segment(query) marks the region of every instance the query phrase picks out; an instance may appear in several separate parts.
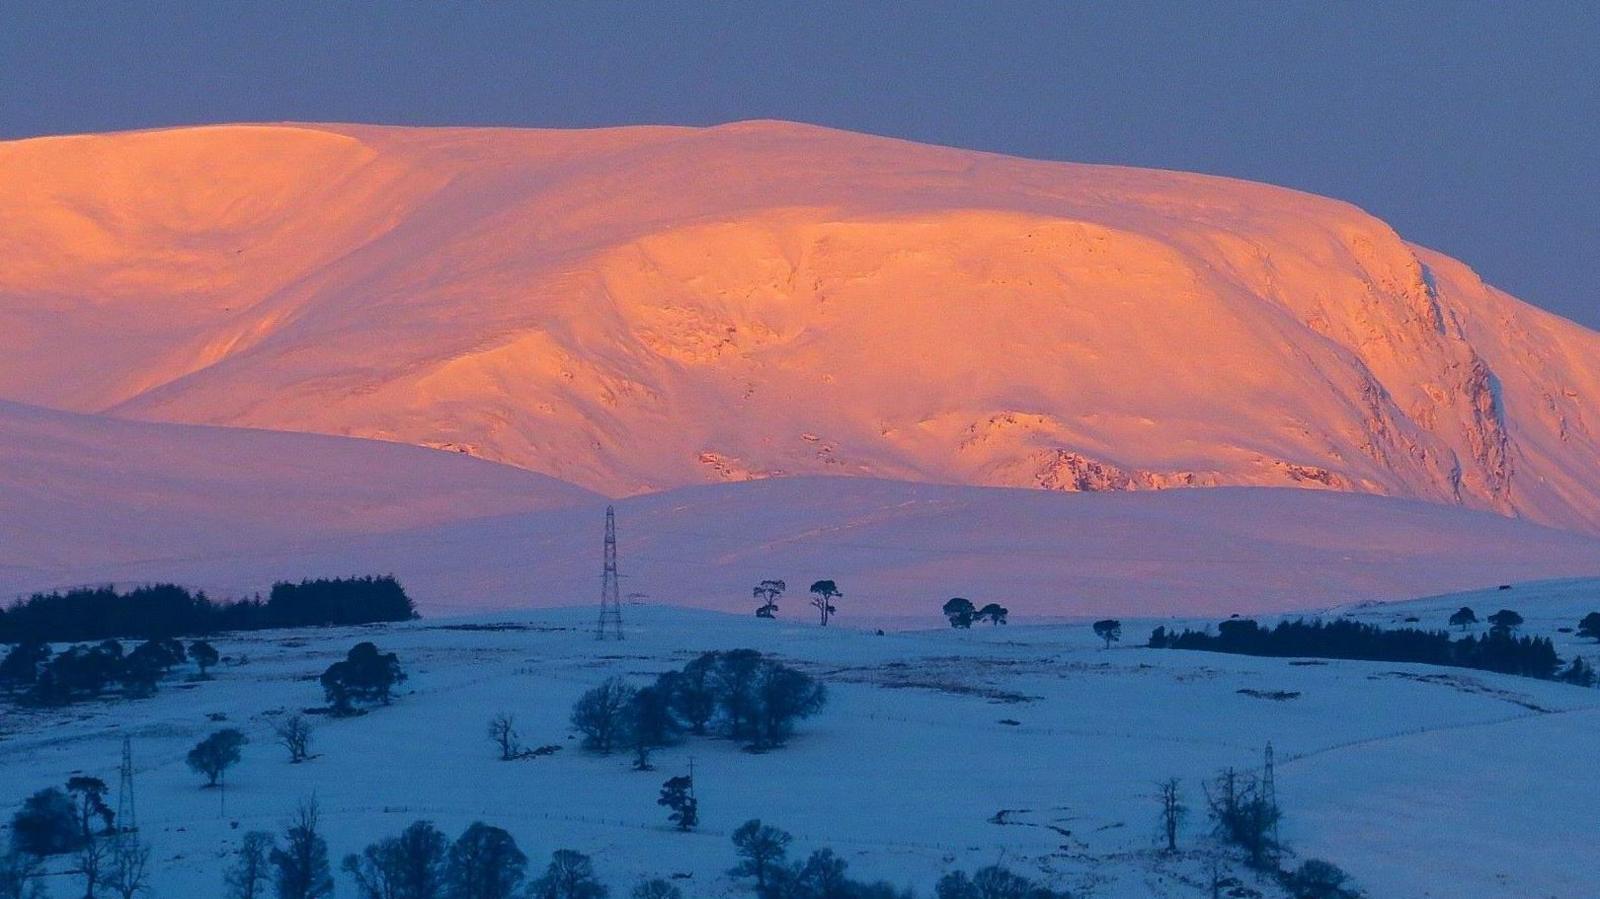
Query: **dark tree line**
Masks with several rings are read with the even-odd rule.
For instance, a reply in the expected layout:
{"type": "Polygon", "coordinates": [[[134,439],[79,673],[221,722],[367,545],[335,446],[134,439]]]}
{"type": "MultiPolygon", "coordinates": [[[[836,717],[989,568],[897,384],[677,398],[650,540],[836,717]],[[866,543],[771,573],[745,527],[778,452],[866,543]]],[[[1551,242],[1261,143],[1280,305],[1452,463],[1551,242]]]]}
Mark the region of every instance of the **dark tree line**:
{"type": "Polygon", "coordinates": [[[1516,636],[1510,627],[1495,627],[1482,636],[1470,635],[1453,640],[1448,633],[1411,628],[1389,629],[1350,620],[1285,620],[1268,629],[1249,619],[1235,619],[1219,623],[1216,633],[1190,630],[1171,632],[1160,626],[1152,633],[1149,645],[1154,648],[1188,649],[1276,657],[1314,657],[1394,662],[1411,662],[1470,668],[1547,679],[1556,677],[1561,663],[1549,638],[1516,636]]]}
{"type": "Polygon", "coordinates": [[[415,606],[394,576],[366,577],[277,582],[265,601],[258,598],[232,602],[211,600],[206,594],[170,584],[141,587],[122,593],[108,586],[32,595],[0,610],[0,643],[95,641],[116,638],[152,639],[269,628],[360,624],[417,618],[415,606]]]}
{"type": "Polygon", "coordinates": [[[628,748],[636,752],[636,767],[646,768],[649,750],[668,744],[685,732],[696,735],[719,734],[733,740],[747,740],[753,749],[766,749],[781,745],[792,732],[795,723],[819,711],[827,700],[824,687],[809,675],[767,658],[754,649],[706,652],[677,671],[664,673],[651,685],[636,688],[615,677],[584,694],[574,706],[570,720],[583,736],[585,748],[604,753],[628,748]]]}

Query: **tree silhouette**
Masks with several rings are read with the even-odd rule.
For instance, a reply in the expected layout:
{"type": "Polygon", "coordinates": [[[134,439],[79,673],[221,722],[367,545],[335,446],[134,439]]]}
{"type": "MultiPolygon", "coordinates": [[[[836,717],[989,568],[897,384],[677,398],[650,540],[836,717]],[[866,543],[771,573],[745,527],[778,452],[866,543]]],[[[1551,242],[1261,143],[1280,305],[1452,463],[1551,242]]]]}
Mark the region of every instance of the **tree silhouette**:
{"type": "Polygon", "coordinates": [[[1578,635],[1587,638],[1600,641],[1600,612],[1590,612],[1580,620],[1577,630],[1578,635]]]}
{"type": "Polygon", "coordinates": [[[792,839],[790,834],[778,828],[764,824],[758,819],[750,819],[732,833],[732,841],[741,860],[739,864],[729,871],[730,876],[738,878],[754,878],[757,896],[766,895],[773,872],[785,865],[788,846],[792,839]]]}
{"type": "Polygon", "coordinates": [[[786,590],[786,582],[781,579],[764,579],[752,589],[752,597],[762,602],[756,611],[755,616],[765,618],[774,618],[778,610],[777,601],[786,590]]]}
{"type": "Polygon", "coordinates": [[[669,820],[675,824],[680,831],[690,831],[698,825],[698,804],[693,792],[693,782],[690,776],[676,776],[666,780],[661,789],[657,804],[670,809],[669,820]]]}
{"type": "Polygon", "coordinates": [[[1514,631],[1524,623],[1524,618],[1517,612],[1507,609],[1503,609],[1489,616],[1488,621],[1494,629],[1509,632],[1514,631]]]}
{"type": "Polygon", "coordinates": [[[953,597],[946,602],[943,607],[943,612],[953,628],[963,629],[970,628],[976,614],[976,608],[970,600],[962,597],[953,597]]]}
{"type": "Polygon", "coordinates": [[[596,878],[592,862],[588,856],[573,850],[562,849],[554,852],[543,876],[533,883],[528,895],[529,899],[605,899],[610,893],[596,878]]]}
{"type": "Polygon", "coordinates": [[[454,899],[510,899],[524,880],[527,858],[506,830],[476,821],[469,826],[450,848],[446,866],[447,895],[454,899]]]}
{"type": "Polygon", "coordinates": [[[285,832],[285,846],[271,848],[268,858],[273,869],[273,881],[278,899],[321,899],[332,894],[334,886],[329,867],[326,842],[320,831],[320,809],[316,800],[312,798],[301,802],[285,832]]]}
{"type": "Polygon", "coordinates": [[[991,626],[1006,624],[1009,613],[1007,608],[996,603],[988,603],[975,613],[974,620],[988,620],[991,626]]]}
{"type": "Polygon", "coordinates": [[[1464,630],[1469,626],[1479,623],[1477,617],[1474,611],[1469,607],[1464,606],[1451,615],[1448,621],[1450,625],[1464,630]]]}
{"type": "Polygon", "coordinates": [[[831,580],[816,580],[811,586],[809,591],[812,595],[811,604],[819,610],[821,625],[826,627],[831,616],[836,613],[836,608],[832,603],[833,599],[841,598],[843,594],[839,591],[835,581],[831,580]]]}
{"type": "Polygon", "coordinates": [[[515,728],[514,717],[507,712],[499,712],[491,719],[487,728],[488,737],[497,747],[500,761],[516,760],[521,754],[520,738],[515,728]]]}
{"type": "Polygon", "coordinates": [[[584,748],[604,754],[612,752],[625,735],[626,711],[634,699],[635,689],[620,679],[613,677],[583,694],[571,710],[570,720],[583,736],[584,748]]]}
{"type": "Polygon", "coordinates": [[[1092,627],[1095,634],[1104,641],[1105,648],[1109,649],[1112,643],[1120,641],[1122,628],[1120,620],[1106,619],[1095,622],[1092,627]]]}
{"type": "Polygon", "coordinates": [[[1167,853],[1177,852],[1177,836],[1182,821],[1187,815],[1188,809],[1181,801],[1179,789],[1180,784],[1178,778],[1172,778],[1159,784],[1158,798],[1161,806],[1160,820],[1162,834],[1165,840],[1167,853]]]}
{"type": "Polygon", "coordinates": [[[252,831],[245,833],[234,856],[234,862],[225,873],[225,899],[265,899],[270,880],[269,855],[275,847],[273,835],[262,831],[252,831]]]}
{"type": "Polygon", "coordinates": [[[115,814],[104,800],[109,787],[102,779],[90,776],[77,775],[69,778],[66,785],[68,794],[76,798],[79,824],[82,838],[87,841],[95,835],[94,820],[98,818],[101,824],[99,832],[112,832],[115,814]]]}
{"type": "Polygon", "coordinates": [[[372,642],[361,642],[348,651],[346,659],[329,666],[320,679],[328,701],[337,715],[352,714],[354,702],[380,702],[386,705],[390,703],[393,687],[406,678],[395,653],[381,653],[372,642]]]}
{"type": "Polygon", "coordinates": [[[274,733],[279,743],[289,752],[291,764],[298,764],[310,758],[309,747],[312,736],[312,728],[303,715],[295,714],[274,726],[274,733]]]}
{"type": "Polygon", "coordinates": [[[215,732],[198,743],[187,755],[186,762],[191,769],[207,777],[207,787],[215,787],[226,770],[239,762],[241,758],[241,749],[248,739],[237,729],[227,728],[215,732]]]}

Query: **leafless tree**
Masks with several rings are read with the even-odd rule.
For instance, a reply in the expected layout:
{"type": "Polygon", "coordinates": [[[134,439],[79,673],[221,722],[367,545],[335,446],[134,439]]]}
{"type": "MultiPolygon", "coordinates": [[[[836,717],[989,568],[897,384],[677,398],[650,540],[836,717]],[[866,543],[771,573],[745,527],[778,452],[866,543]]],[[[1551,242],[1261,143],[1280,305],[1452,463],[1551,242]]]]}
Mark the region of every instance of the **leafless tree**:
{"type": "Polygon", "coordinates": [[[108,874],[107,868],[111,862],[109,848],[107,844],[95,839],[91,836],[78,852],[75,859],[77,870],[84,880],[85,899],[93,899],[96,895],[96,887],[103,884],[108,874]]]}
{"type": "Polygon", "coordinates": [[[582,695],[572,710],[571,723],[584,735],[584,747],[608,755],[624,735],[624,713],[634,699],[635,689],[618,678],[612,678],[582,695]]]}
{"type": "Polygon", "coordinates": [[[515,728],[514,717],[508,713],[500,712],[493,717],[488,725],[488,737],[499,748],[500,760],[505,761],[515,760],[523,754],[518,733],[515,728]]]}
{"type": "Polygon", "coordinates": [[[266,899],[270,875],[269,854],[274,847],[274,839],[271,834],[261,831],[252,831],[245,834],[235,855],[234,865],[227,872],[225,882],[227,899],[266,899]]]}
{"type": "Polygon", "coordinates": [[[1158,798],[1161,804],[1160,822],[1168,853],[1177,851],[1177,835],[1181,822],[1188,812],[1187,807],[1182,804],[1179,789],[1180,782],[1176,777],[1159,784],[1158,798]]]}
{"type": "Polygon", "coordinates": [[[112,862],[107,883],[121,899],[133,899],[149,892],[149,862],[151,853],[149,847],[133,837],[124,836],[116,842],[112,855],[112,862]]]}
{"type": "Polygon", "coordinates": [[[309,750],[312,734],[312,729],[308,721],[301,715],[295,714],[280,722],[274,727],[274,732],[280,745],[284,746],[290,754],[291,763],[301,763],[310,757],[309,750]]]}

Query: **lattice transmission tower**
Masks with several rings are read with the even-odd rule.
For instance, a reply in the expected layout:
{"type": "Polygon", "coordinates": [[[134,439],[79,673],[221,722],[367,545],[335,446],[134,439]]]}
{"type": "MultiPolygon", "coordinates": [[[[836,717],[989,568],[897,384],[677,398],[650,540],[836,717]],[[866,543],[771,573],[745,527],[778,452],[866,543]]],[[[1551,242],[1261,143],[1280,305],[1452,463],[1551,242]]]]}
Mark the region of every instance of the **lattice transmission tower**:
{"type": "Polygon", "coordinates": [[[1263,798],[1268,808],[1273,815],[1271,837],[1274,853],[1278,852],[1279,842],[1278,813],[1279,809],[1277,801],[1275,769],[1275,752],[1270,740],[1265,746],[1262,785],[1263,798]]]}
{"type": "Polygon", "coordinates": [[[131,750],[131,737],[124,736],[122,744],[118,794],[118,806],[114,820],[117,833],[130,833],[138,831],[134,799],[133,778],[133,768],[131,750]]]}
{"type": "Polygon", "coordinates": [[[606,510],[601,605],[596,635],[597,640],[615,639],[623,640],[619,577],[617,563],[617,548],[614,507],[608,506],[606,510]]]}

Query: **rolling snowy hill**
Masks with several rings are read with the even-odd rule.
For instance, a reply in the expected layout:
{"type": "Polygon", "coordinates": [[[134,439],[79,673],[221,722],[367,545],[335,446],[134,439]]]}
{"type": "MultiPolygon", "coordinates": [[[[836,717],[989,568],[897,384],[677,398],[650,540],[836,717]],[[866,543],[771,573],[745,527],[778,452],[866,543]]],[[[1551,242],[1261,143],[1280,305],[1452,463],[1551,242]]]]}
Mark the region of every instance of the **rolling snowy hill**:
{"type": "MultiPolygon", "coordinates": [[[[624,592],[654,602],[749,613],[751,585],[764,577],[788,580],[790,614],[803,615],[806,585],[819,578],[835,578],[847,594],[839,603],[842,626],[924,627],[952,594],[1005,605],[1022,620],[1095,615],[1210,614],[1282,610],[1370,600],[1398,600],[1440,591],[1600,572],[1600,540],[1482,513],[1380,497],[1287,489],[1237,488],[1151,493],[1073,494],[843,478],[789,478],[687,488],[617,502],[624,592]]],[[[380,573],[397,574],[427,616],[478,610],[573,605],[598,598],[603,500],[558,490],[554,507],[524,513],[507,507],[552,496],[538,476],[438,453],[360,441],[267,434],[268,441],[324,440],[353,455],[353,484],[256,469],[246,485],[284,484],[265,505],[255,490],[234,491],[165,471],[165,480],[137,480],[137,468],[116,466],[120,486],[89,516],[82,502],[38,499],[57,527],[40,529],[24,513],[0,517],[27,540],[0,544],[0,595],[77,583],[177,581],[228,597],[253,594],[282,578],[380,573]],[[429,487],[410,500],[443,521],[401,528],[399,513],[378,515],[381,533],[353,533],[313,514],[321,503],[400,501],[359,487],[374,450],[414,457],[437,474],[472,475],[500,503],[474,503],[440,476],[404,480],[429,487]]],[[[259,433],[184,428],[245,443],[259,433]]],[[[173,426],[128,425],[160,433],[173,426]]]]}
{"type": "Polygon", "coordinates": [[[754,122],[715,127],[542,131],[307,125],[216,127],[0,142],[0,398],[120,416],[356,435],[466,450],[616,495],[778,474],[850,474],[919,481],[1097,491],[1221,485],[1274,485],[1389,495],[1495,511],[1567,528],[1600,529],[1600,336],[1485,286],[1466,266],[1406,242],[1383,223],[1346,204],[1259,184],[1166,172],[1027,161],[782,123],[754,122]]]}
{"type": "MultiPolygon", "coordinates": [[[[575,504],[591,507],[600,499],[583,490],[540,475],[448,453],[395,444],[305,434],[148,423],[66,413],[0,402],[0,585],[0,595],[106,579],[123,566],[142,564],[159,569],[266,552],[308,551],[335,537],[380,534],[477,516],[534,511],[575,504]]],[[[275,577],[295,577],[292,565],[275,577]]]]}
{"type": "MultiPolygon", "coordinates": [[[[171,683],[152,699],[83,704],[66,711],[22,711],[0,718],[0,810],[6,816],[26,794],[81,772],[115,782],[122,736],[133,739],[139,833],[154,849],[155,886],[160,896],[215,896],[227,855],[247,830],[281,830],[297,799],[316,794],[334,859],[424,817],[453,836],[474,819],[507,827],[539,868],[555,848],[593,854],[600,877],[620,896],[640,877],[681,875],[686,896],[704,899],[748,894],[724,873],[734,862],[729,832],[751,816],[794,832],[794,856],[831,845],[858,876],[914,886],[924,898],[943,871],[1003,863],[1095,899],[1206,898],[1212,842],[1200,785],[1223,767],[1256,768],[1270,740],[1291,862],[1321,856],[1352,872],[1371,897],[1573,898],[1593,894],[1593,800],[1600,778],[1586,751],[1600,714],[1600,693],[1556,683],[1410,664],[1272,659],[1132,648],[1156,621],[1127,622],[1126,646],[1104,651],[1087,626],[1024,626],[890,633],[819,627],[787,612],[777,621],[656,607],[628,607],[625,643],[596,644],[588,607],[355,629],[222,635],[214,642],[230,659],[213,682],[171,683]],[[694,740],[656,753],[656,773],[631,772],[628,758],[586,755],[569,736],[568,709],[577,695],[613,674],[640,683],[704,649],[758,647],[825,680],[832,700],[783,750],[754,755],[725,740],[694,740]],[[322,700],[313,676],[359,639],[397,652],[410,677],[395,704],[355,719],[319,721],[311,762],[291,766],[271,735],[271,723],[322,700]],[[252,741],[227,780],[226,804],[182,763],[188,747],[220,726],[241,727],[252,741]],[[686,771],[692,755],[702,818],[698,833],[674,833],[654,799],[663,779],[686,771]],[[1157,853],[1155,784],[1175,776],[1192,811],[1175,857],[1157,853]],[[483,726],[500,711],[513,713],[526,746],[561,745],[553,756],[498,762],[483,726]]],[[[1511,591],[1532,632],[1586,607],[1571,598],[1580,588],[1600,597],[1600,582],[1544,593],[1538,585],[1511,591]]],[[[1421,623],[1436,628],[1461,599],[1446,597],[1421,623]]],[[[59,895],[71,895],[70,863],[59,859],[59,895]]],[[[1246,872],[1245,882],[1273,899],[1284,894],[1246,872]]]]}

